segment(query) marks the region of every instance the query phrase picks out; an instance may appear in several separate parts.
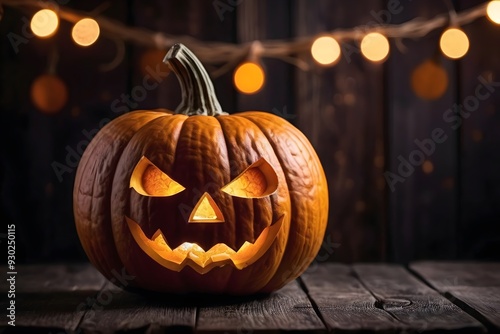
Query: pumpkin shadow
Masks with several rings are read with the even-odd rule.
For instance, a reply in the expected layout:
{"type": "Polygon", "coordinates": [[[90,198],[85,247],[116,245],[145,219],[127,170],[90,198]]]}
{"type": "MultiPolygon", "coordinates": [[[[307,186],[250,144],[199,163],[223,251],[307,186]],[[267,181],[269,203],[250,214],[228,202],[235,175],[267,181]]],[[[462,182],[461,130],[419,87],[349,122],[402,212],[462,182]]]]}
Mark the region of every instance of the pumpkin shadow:
{"type": "Polygon", "coordinates": [[[212,307],[245,304],[255,302],[261,302],[271,297],[272,293],[261,293],[249,295],[236,295],[201,293],[172,294],[166,293],[157,293],[150,291],[132,288],[128,288],[126,292],[134,295],[136,299],[148,304],[157,305],[174,308],[179,307],[194,307],[198,308],[203,307],[212,307]]]}

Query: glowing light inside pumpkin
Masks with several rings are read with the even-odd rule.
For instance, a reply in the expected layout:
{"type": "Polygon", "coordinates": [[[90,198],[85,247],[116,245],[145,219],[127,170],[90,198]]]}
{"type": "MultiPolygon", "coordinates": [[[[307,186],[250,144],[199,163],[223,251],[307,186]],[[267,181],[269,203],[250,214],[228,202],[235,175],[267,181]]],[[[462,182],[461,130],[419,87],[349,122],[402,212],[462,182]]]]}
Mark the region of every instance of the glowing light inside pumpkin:
{"type": "Polygon", "coordinates": [[[487,16],[493,23],[500,24],[500,1],[496,0],[495,0],[488,2],[487,9],[487,16]]]}
{"type": "Polygon", "coordinates": [[[33,32],[36,36],[44,38],[45,37],[49,37],[53,35],[56,31],[59,24],[59,20],[57,14],[53,11],[49,9],[44,9],[35,13],[32,18],[30,23],[30,27],[33,32]]]}
{"type": "Polygon", "coordinates": [[[448,57],[452,59],[458,59],[464,56],[467,52],[469,48],[469,40],[466,34],[462,30],[455,28],[449,28],[441,35],[440,42],[440,47],[443,53],[448,57]]]}
{"type": "Polygon", "coordinates": [[[149,194],[156,195],[166,196],[174,194],[184,190],[184,187],[179,184],[172,179],[166,174],[164,173],[154,165],[150,165],[146,167],[146,168],[142,176],[142,182],[144,190],[149,194]]]}
{"type": "Polygon", "coordinates": [[[285,217],[284,215],[273,224],[265,228],[254,243],[246,241],[237,251],[223,243],[216,244],[207,251],[195,243],[185,242],[172,250],[159,229],[152,240],[146,237],[142,230],[136,222],[126,217],[126,221],[134,239],[142,250],[158,263],[163,266],[171,270],[180,271],[187,265],[191,267],[200,274],[204,274],[216,267],[220,267],[229,264],[231,264],[238,269],[243,269],[257,261],[270,248],[282,226],[285,217]]]}
{"type": "Polygon", "coordinates": [[[96,42],[98,38],[100,33],[100,29],[98,23],[94,19],[88,18],[84,18],[77,22],[74,26],[72,30],[72,38],[78,45],[83,46],[89,46],[96,42]]]}
{"type": "Polygon", "coordinates": [[[388,39],[383,35],[376,32],[372,32],[363,37],[360,45],[361,51],[364,57],[371,61],[377,62],[382,61],[388,56],[390,47],[388,39]]]}
{"type": "Polygon", "coordinates": [[[193,217],[193,220],[197,221],[205,219],[217,219],[217,215],[213,209],[210,205],[207,198],[204,198],[200,204],[193,217]]]}
{"type": "Polygon", "coordinates": [[[234,196],[243,197],[257,197],[262,196],[267,187],[266,179],[261,170],[257,168],[250,168],[236,180],[228,185],[224,190],[225,192],[230,194],[234,196]]]}
{"type": "Polygon", "coordinates": [[[276,173],[270,164],[265,159],[261,158],[246,169],[232,181],[221,189],[224,192],[233,196],[245,198],[258,198],[268,196],[276,191],[278,184],[278,179],[276,173]]]}
{"type": "Polygon", "coordinates": [[[256,93],[261,90],[264,84],[265,80],[265,76],[264,71],[260,65],[256,63],[252,62],[245,62],[238,67],[234,73],[233,81],[236,87],[239,91],[245,94],[252,94],[256,93]]]}
{"type": "Polygon", "coordinates": [[[332,37],[328,36],[324,36],[316,39],[313,43],[311,47],[311,52],[313,59],[317,62],[322,65],[333,65],[339,60],[341,52],[340,46],[338,42],[332,37]]]}
{"type": "Polygon", "coordinates": [[[222,213],[217,205],[213,199],[208,193],[204,193],[193,210],[188,221],[191,223],[217,223],[224,222],[224,218],[222,213]]]}
{"type": "Polygon", "coordinates": [[[135,189],[139,194],[147,196],[159,197],[172,196],[186,189],[161,170],[145,157],[142,157],[135,167],[130,180],[130,187],[135,189]]]}

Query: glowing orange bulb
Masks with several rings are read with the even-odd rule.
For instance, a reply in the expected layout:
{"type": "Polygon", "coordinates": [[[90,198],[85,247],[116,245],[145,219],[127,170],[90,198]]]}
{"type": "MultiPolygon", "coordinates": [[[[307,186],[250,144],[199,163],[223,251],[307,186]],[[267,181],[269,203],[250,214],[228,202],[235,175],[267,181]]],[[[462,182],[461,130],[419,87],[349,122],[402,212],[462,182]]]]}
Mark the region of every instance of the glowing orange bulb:
{"type": "Polygon", "coordinates": [[[383,35],[377,32],[373,32],[366,35],[362,40],[360,45],[363,56],[369,60],[376,62],[383,61],[388,56],[389,50],[389,42],[387,38],[383,35]]]}
{"type": "Polygon", "coordinates": [[[494,1],[490,1],[487,6],[487,17],[493,22],[497,24],[500,24],[500,1],[496,0],[492,0],[494,1]]]}
{"type": "Polygon", "coordinates": [[[469,41],[467,36],[462,30],[455,28],[449,28],[441,35],[440,42],[440,47],[443,53],[448,57],[453,59],[457,59],[463,57],[467,52],[469,48],[469,41]]]}
{"type": "Polygon", "coordinates": [[[55,33],[57,29],[59,24],[59,20],[57,15],[54,11],[47,9],[43,9],[34,14],[32,18],[30,23],[30,27],[34,34],[39,37],[50,37],[55,33]]]}
{"type": "Polygon", "coordinates": [[[263,69],[259,64],[252,62],[245,62],[239,66],[236,70],[234,74],[234,83],[237,89],[241,92],[247,94],[253,94],[259,91],[263,87],[265,79],[265,75],[263,69]]]}
{"type": "Polygon", "coordinates": [[[311,54],[315,61],[322,65],[331,65],[335,63],[339,60],[341,51],[339,43],[332,37],[327,36],[323,36],[316,39],[312,45],[311,50],[311,54]]]}
{"type": "Polygon", "coordinates": [[[90,18],[84,18],[77,22],[74,26],[72,30],[72,37],[74,41],[78,44],[82,46],[88,46],[93,44],[98,38],[100,33],[100,29],[98,23],[94,20],[90,18]]]}

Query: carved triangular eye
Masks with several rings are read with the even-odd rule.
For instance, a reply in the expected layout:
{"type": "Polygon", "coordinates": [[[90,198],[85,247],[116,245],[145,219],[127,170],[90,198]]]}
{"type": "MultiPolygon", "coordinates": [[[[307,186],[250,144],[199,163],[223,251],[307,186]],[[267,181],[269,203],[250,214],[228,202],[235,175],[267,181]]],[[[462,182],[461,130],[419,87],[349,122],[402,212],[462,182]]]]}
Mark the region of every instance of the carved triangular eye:
{"type": "Polygon", "coordinates": [[[235,197],[250,198],[259,198],[268,196],[275,192],[278,186],[278,178],[276,173],[272,166],[263,158],[261,158],[247,168],[238,176],[232,181],[221,189],[224,192],[235,197]]]}
{"type": "Polygon", "coordinates": [[[150,161],[150,160],[143,156],[137,164],[132,173],[130,181],[130,187],[135,189],[141,195],[153,197],[165,197],[174,195],[184,190],[185,188],[162,171],[150,161]]]}

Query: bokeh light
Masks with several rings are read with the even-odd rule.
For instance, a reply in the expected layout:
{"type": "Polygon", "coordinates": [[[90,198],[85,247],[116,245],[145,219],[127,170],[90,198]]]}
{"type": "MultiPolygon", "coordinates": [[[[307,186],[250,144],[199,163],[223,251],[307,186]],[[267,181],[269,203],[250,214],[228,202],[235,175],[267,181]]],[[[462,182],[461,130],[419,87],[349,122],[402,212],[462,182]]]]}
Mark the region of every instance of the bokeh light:
{"type": "Polygon", "coordinates": [[[500,1],[496,0],[492,0],[494,1],[490,1],[487,6],[487,17],[493,22],[497,24],[500,24],[500,1]]]}
{"type": "Polygon", "coordinates": [[[383,35],[379,33],[374,32],[368,34],[362,39],[360,47],[362,53],[364,57],[371,61],[377,62],[385,60],[389,53],[389,42],[387,38],[383,35]]]}
{"type": "Polygon", "coordinates": [[[37,77],[32,84],[30,93],[32,101],[36,108],[42,112],[48,114],[53,114],[59,112],[64,107],[68,100],[68,90],[65,83],[58,76],[51,74],[44,74],[37,77]]]}
{"type": "Polygon", "coordinates": [[[417,66],[412,73],[411,78],[411,87],[415,94],[420,98],[426,100],[435,100],[441,97],[446,92],[448,85],[448,76],[446,71],[443,66],[432,59],[429,59],[417,66]]]}
{"type": "Polygon", "coordinates": [[[433,172],[434,171],[434,167],[433,163],[429,160],[425,160],[423,164],[422,165],[422,169],[425,174],[429,174],[433,172]]]}
{"type": "Polygon", "coordinates": [[[234,83],[237,89],[241,92],[245,94],[253,94],[259,91],[263,87],[265,79],[264,71],[260,65],[256,63],[252,62],[245,62],[236,69],[234,73],[234,83]]]}
{"type": "Polygon", "coordinates": [[[340,57],[341,51],[339,43],[332,37],[328,36],[324,36],[316,39],[313,43],[311,47],[311,52],[313,59],[317,62],[322,65],[332,65],[338,61],[340,57]]]}
{"type": "Polygon", "coordinates": [[[454,59],[458,59],[464,56],[467,52],[469,48],[469,40],[466,34],[461,30],[457,28],[449,28],[441,35],[440,42],[440,47],[443,53],[448,57],[454,59]]]}
{"type": "Polygon", "coordinates": [[[53,35],[56,31],[59,24],[59,20],[57,14],[53,11],[49,9],[44,9],[35,13],[32,18],[30,23],[30,27],[32,31],[36,36],[41,37],[49,37],[53,35]]]}
{"type": "Polygon", "coordinates": [[[84,18],[77,22],[74,26],[72,30],[72,37],[75,42],[79,45],[84,46],[89,46],[93,44],[98,38],[100,33],[100,29],[98,23],[94,19],[88,18],[84,18]]]}

